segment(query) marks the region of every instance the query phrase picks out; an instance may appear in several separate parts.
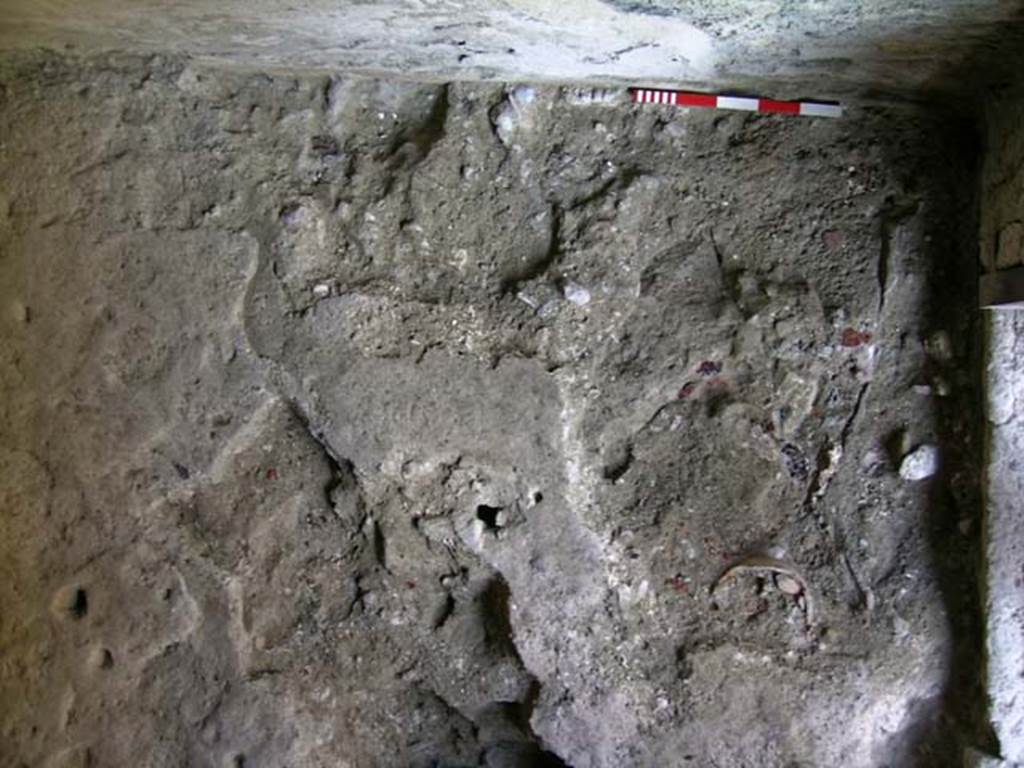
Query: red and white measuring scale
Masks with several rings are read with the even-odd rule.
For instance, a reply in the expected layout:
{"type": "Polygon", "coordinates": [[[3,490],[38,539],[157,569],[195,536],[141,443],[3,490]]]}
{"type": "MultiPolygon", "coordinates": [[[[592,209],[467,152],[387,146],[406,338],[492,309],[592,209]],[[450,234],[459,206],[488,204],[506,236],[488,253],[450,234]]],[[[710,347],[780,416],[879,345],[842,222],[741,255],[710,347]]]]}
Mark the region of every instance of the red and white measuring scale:
{"type": "Polygon", "coordinates": [[[661,89],[630,88],[630,94],[633,102],[671,105],[683,107],[700,107],[779,114],[789,114],[803,116],[837,118],[842,116],[843,111],[840,105],[831,103],[807,101],[781,101],[763,98],[727,96],[661,89]]]}

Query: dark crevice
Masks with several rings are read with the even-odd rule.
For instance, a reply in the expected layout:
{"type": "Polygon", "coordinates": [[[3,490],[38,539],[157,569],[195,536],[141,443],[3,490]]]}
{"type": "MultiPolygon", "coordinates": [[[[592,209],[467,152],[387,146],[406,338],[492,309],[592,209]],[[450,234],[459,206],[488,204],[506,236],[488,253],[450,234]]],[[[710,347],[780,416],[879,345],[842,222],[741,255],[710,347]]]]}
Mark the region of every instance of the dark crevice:
{"type": "MultiPolygon", "coordinates": [[[[983,613],[979,595],[981,548],[978,527],[967,537],[956,528],[963,508],[980,509],[981,440],[980,344],[967,343],[971,356],[950,362],[932,361],[929,365],[950,365],[974,372],[947,396],[936,399],[932,427],[943,456],[943,470],[928,481],[928,502],[924,513],[917,523],[942,601],[951,648],[948,664],[939,679],[941,693],[914,709],[907,729],[892,738],[900,752],[899,763],[916,768],[963,765],[963,748],[970,746],[991,750],[994,741],[988,719],[983,670],[984,648],[983,613]],[[956,478],[964,478],[959,503],[949,491],[956,478]]],[[[921,336],[940,330],[955,338],[978,339],[977,286],[977,192],[962,179],[978,179],[980,141],[976,125],[947,112],[936,110],[918,115],[921,133],[932,138],[908,158],[906,146],[894,145],[892,163],[900,163],[922,202],[888,202],[880,214],[883,248],[879,270],[880,309],[884,304],[884,290],[889,287],[889,251],[896,229],[911,215],[920,215],[924,253],[913,261],[927,289],[919,314],[921,336]]],[[[873,588],[868,578],[860,584],[865,593],[873,588]]],[[[885,446],[892,455],[895,445],[885,446]]]]}
{"type": "Polygon", "coordinates": [[[503,508],[483,504],[479,504],[476,509],[476,516],[478,520],[482,521],[488,530],[496,530],[501,527],[498,522],[498,517],[503,508]]]}
{"type": "Polygon", "coordinates": [[[485,639],[488,646],[501,655],[509,655],[519,660],[518,650],[515,645],[510,613],[511,591],[505,579],[499,574],[489,581],[478,597],[478,604],[485,634],[485,639]]]}
{"type": "Polygon", "coordinates": [[[449,86],[446,84],[441,86],[435,98],[433,107],[427,118],[412,135],[412,141],[418,149],[421,158],[425,159],[433,149],[444,137],[446,133],[446,128],[449,111],[449,86]]]}
{"type": "Polygon", "coordinates": [[[865,382],[860,387],[854,406],[841,431],[839,444],[841,449],[845,449],[849,437],[852,431],[854,425],[860,413],[869,387],[869,383],[865,382]]]}
{"type": "Polygon", "coordinates": [[[617,175],[601,184],[594,190],[572,199],[565,208],[570,211],[574,211],[596,202],[613,193],[620,195],[628,190],[630,186],[646,174],[642,169],[631,167],[625,167],[617,175]]]}
{"type": "Polygon", "coordinates": [[[626,441],[619,444],[609,451],[602,469],[602,476],[606,481],[614,482],[623,477],[630,468],[634,460],[632,442],[626,441]]]}
{"type": "Polygon", "coordinates": [[[516,292],[520,284],[536,279],[544,275],[557,261],[560,254],[560,235],[562,227],[562,212],[559,206],[553,205],[550,212],[550,228],[547,247],[540,255],[526,261],[522,264],[509,269],[500,281],[499,294],[504,295],[516,292]]]}
{"type": "Polygon", "coordinates": [[[355,483],[354,468],[351,462],[337,455],[324,436],[322,431],[313,428],[306,411],[294,400],[289,400],[288,405],[292,414],[312,440],[319,446],[323,457],[327,463],[330,470],[330,476],[324,488],[324,496],[329,505],[333,505],[335,491],[340,487],[345,488],[351,487],[355,483]]]}
{"type": "Polygon", "coordinates": [[[88,598],[86,590],[82,588],[78,588],[75,592],[74,596],[69,608],[70,615],[76,620],[84,619],[88,612],[88,598]]]}
{"type": "Polygon", "coordinates": [[[539,700],[542,687],[539,681],[534,679],[524,700],[518,704],[516,710],[521,726],[538,750],[536,766],[540,768],[572,768],[554,753],[546,750],[543,741],[534,731],[532,725],[532,716],[539,700]]]}
{"type": "MultiPolygon", "coordinates": [[[[531,676],[529,688],[521,701],[495,702],[483,708],[474,719],[482,734],[490,730],[502,733],[499,738],[484,745],[488,760],[487,765],[495,764],[515,768],[567,768],[567,764],[556,755],[546,750],[542,740],[533,730],[531,720],[541,694],[541,683],[531,676]]],[[[478,595],[478,606],[482,616],[485,634],[485,641],[494,654],[513,657],[521,668],[525,668],[515,643],[510,611],[511,591],[502,574],[496,574],[478,595]]]]}
{"type": "Polygon", "coordinates": [[[455,601],[451,594],[446,594],[444,601],[440,608],[437,612],[432,622],[432,627],[435,631],[443,627],[448,620],[453,615],[455,608],[455,601]]]}
{"type": "Polygon", "coordinates": [[[382,528],[375,519],[372,523],[371,538],[372,548],[375,560],[381,567],[387,570],[387,543],[382,528]]]}
{"type": "Polygon", "coordinates": [[[823,489],[822,477],[831,464],[830,455],[831,443],[826,439],[821,446],[817,454],[814,469],[810,476],[802,506],[804,514],[812,513],[816,498],[823,489]]]}

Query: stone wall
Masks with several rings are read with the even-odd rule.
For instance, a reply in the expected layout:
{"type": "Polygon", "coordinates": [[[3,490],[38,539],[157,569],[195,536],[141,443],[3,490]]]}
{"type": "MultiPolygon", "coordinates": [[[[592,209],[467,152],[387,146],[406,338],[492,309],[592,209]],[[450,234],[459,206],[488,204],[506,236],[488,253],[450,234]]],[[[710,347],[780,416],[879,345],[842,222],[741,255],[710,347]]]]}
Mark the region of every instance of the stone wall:
{"type": "Polygon", "coordinates": [[[980,260],[984,272],[1024,265],[1024,95],[1018,91],[1001,95],[990,102],[985,113],[986,135],[986,152],[983,165],[982,186],[983,203],[981,211],[980,260]]]}
{"type": "MultiPolygon", "coordinates": [[[[1015,762],[1024,761],[1024,699],[1021,695],[1021,675],[1024,668],[1024,592],[1021,588],[1021,574],[1024,567],[1024,491],[1019,464],[1024,453],[1024,317],[1015,309],[1002,309],[988,314],[985,379],[987,408],[986,537],[986,563],[987,681],[992,721],[1002,757],[1015,762]]],[[[986,111],[986,151],[981,182],[980,235],[980,265],[983,275],[1012,274],[1004,271],[1024,266],[1024,95],[1017,89],[992,98],[986,111]]]]}

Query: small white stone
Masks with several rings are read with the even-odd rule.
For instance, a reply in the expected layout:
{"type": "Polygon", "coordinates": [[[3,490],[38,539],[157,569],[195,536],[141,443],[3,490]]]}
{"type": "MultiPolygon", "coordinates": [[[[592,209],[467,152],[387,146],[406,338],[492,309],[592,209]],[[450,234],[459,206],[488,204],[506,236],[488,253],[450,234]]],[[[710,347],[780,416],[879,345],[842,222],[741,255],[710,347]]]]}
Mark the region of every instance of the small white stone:
{"type": "Polygon", "coordinates": [[[797,580],[790,576],[783,574],[776,574],[775,579],[776,587],[783,593],[787,595],[794,596],[800,595],[803,591],[801,584],[797,580]]]}
{"type": "Polygon", "coordinates": [[[514,112],[509,109],[504,109],[495,117],[494,122],[496,132],[500,140],[506,145],[510,143],[512,134],[515,128],[514,112]]]}
{"type": "Polygon", "coordinates": [[[517,106],[521,106],[532,103],[536,98],[536,93],[535,89],[529,86],[518,86],[511,91],[510,96],[511,101],[517,106]]]}
{"type": "Polygon", "coordinates": [[[899,474],[904,480],[913,481],[919,481],[932,476],[938,471],[940,460],[939,450],[936,446],[926,444],[919,447],[904,457],[900,467],[899,474]]]}
{"type": "Polygon", "coordinates": [[[585,288],[574,283],[570,282],[565,285],[564,294],[566,299],[577,306],[583,306],[589,303],[591,296],[590,292],[585,288]]]}
{"type": "Polygon", "coordinates": [[[516,298],[527,305],[533,309],[535,309],[538,307],[538,303],[533,297],[528,294],[521,291],[516,294],[516,298]]]}
{"type": "Polygon", "coordinates": [[[865,452],[861,459],[861,469],[869,474],[874,475],[882,471],[886,464],[886,460],[882,451],[876,448],[872,448],[865,452]]]}
{"type": "Polygon", "coordinates": [[[318,299],[322,299],[328,297],[331,293],[331,286],[326,283],[317,283],[312,290],[313,296],[318,299]]]}

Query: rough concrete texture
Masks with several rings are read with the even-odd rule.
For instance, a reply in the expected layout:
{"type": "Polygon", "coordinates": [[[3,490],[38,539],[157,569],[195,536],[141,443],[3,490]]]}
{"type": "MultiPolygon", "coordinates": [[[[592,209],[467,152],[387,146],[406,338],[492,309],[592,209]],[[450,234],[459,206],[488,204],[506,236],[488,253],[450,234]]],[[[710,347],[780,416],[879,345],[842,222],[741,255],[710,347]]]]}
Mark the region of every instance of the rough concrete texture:
{"type": "Polygon", "coordinates": [[[975,97],[978,76],[1006,63],[1008,54],[1019,58],[1021,7],[1005,0],[717,0],[479,0],[469,3],[446,0],[309,0],[188,0],[171,3],[145,0],[0,0],[0,49],[67,45],[86,50],[105,49],[184,54],[221,65],[398,74],[442,81],[467,79],[551,81],[636,82],[766,90],[769,95],[835,97],[874,95],[918,99],[927,91],[934,97],[975,97]],[[1012,41],[993,48],[995,40],[1012,41]]]}
{"type": "Polygon", "coordinates": [[[170,57],[69,59],[19,54],[0,64],[0,527],[0,735],[4,765],[297,766],[960,766],[962,745],[983,746],[975,563],[978,547],[978,393],[972,376],[974,223],[971,212],[972,137],[907,111],[855,110],[845,122],[596,104],[574,90],[213,73],[170,57]],[[900,463],[921,445],[939,446],[939,474],[915,482],[899,478],[900,463]]]}
{"type": "Polygon", "coordinates": [[[1013,311],[989,314],[986,388],[988,426],[985,498],[985,559],[987,572],[985,605],[987,658],[986,679],[991,711],[991,719],[1003,756],[1016,764],[1024,761],[1024,703],[1020,695],[1020,678],[1024,663],[1024,629],[1021,624],[1024,602],[1021,586],[1021,574],[1024,567],[1024,540],[1021,529],[1023,491],[1019,466],[1021,453],[1024,449],[1024,427],[1021,416],[1022,354],[1024,350],[1024,317],[1013,311]]]}

